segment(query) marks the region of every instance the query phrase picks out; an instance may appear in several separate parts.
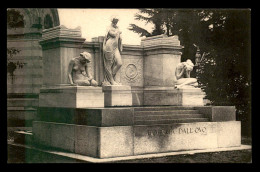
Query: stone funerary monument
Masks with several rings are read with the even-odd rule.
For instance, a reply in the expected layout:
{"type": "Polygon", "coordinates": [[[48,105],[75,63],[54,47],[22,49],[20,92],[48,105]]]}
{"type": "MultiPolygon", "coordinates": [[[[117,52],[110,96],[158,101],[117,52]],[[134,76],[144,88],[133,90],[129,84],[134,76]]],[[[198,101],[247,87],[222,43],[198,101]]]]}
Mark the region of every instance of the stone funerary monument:
{"type": "Polygon", "coordinates": [[[181,46],[177,36],[168,37],[164,35],[155,36],[143,39],[140,46],[121,45],[120,31],[116,25],[117,21],[112,19],[112,24],[105,37],[94,38],[91,45],[82,38],[80,28],[70,29],[60,26],[44,30],[40,43],[43,50],[43,65],[44,75],[43,86],[40,90],[38,111],[36,119],[33,123],[33,130],[30,136],[32,145],[64,151],[96,158],[105,158],[140,155],[142,154],[157,153],[185,150],[237,147],[241,146],[241,121],[236,121],[235,106],[203,106],[203,100],[204,94],[201,89],[196,87],[196,79],[188,77],[193,64],[190,60],[181,64],[181,46]]]}

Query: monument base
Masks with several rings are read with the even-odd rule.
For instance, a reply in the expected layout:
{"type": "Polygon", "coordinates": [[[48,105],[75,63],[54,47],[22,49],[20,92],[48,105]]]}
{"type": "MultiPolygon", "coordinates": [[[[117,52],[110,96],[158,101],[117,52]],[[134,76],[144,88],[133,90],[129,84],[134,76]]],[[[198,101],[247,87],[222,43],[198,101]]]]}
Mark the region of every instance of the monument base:
{"type": "Polygon", "coordinates": [[[203,99],[205,95],[200,88],[183,88],[177,89],[173,87],[148,87],[144,88],[144,105],[167,105],[186,106],[204,106],[203,99]]]}
{"type": "Polygon", "coordinates": [[[39,100],[39,107],[58,107],[77,108],[100,107],[104,107],[104,94],[101,87],[85,86],[70,86],[65,85],[63,86],[56,86],[45,88],[40,89],[39,100]]]}
{"type": "Polygon", "coordinates": [[[37,121],[33,123],[33,133],[36,144],[42,144],[58,150],[63,150],[83,155],[99,158],[108,158],[124,156],[129,156],[153,153],[157,153],[186,150],[207,149],[223,148],[239,146],[241,145],[241,123],[238,121],[212,122],[179,123],[164,125],[116,126],[108,127],[104,127],[88,126],[59,123],[37,121]]]}
{"type": "Polygon", "coordinates": [[[39,107],[37,121],[33,121],[33,146],[47,148],[47,149],[74,153],[97,158],[107,158],[132,156],[146,154],[189,150],[225,148],[241,145],[241,121],[235,121],[235,107],[224,106],[218,107],[211,106],[205,107],[193,106],[195,107],[171,106],[152,106],[147,107],[120,107],[98,108],[61,108],[39,107]]]}
{"type": "Polygon", "coordinates": [[[103,86],[102,89],[104,93],[104,106],[108,107],[111,106],[132,106],[132,99],[131,86],[121,85],[112,85],[110,86],[103,86]]]}

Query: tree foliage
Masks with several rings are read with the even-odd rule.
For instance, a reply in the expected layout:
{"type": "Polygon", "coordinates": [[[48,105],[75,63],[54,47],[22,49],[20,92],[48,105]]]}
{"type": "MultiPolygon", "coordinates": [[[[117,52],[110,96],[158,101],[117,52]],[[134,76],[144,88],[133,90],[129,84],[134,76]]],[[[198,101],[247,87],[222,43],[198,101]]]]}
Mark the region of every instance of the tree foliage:
{"type": "MultiPolygon", "coordinates": [[[[23,17],[20,13],[20,12],[13,9],[7,9],[7,28],[10,29],[14,29],[22,27],[24,27],[24,22],[23,17]]],[[[25,63],[20,63],[22,62],[16,61],[17,62],[12,61],[13,56],[19,53],[21,50],[18,49],[13,47],[9,48],[7,46],[7,71],[12,77],[13,80],[14,72],[18,66],[20,68],[22,68],[23,67],[25,63]]]]}
{"type": "Polygon", "coordinates": [[[13,9],[7,9],[7,27],[13,29],[24,27],[24,21],[23,17],[20,13],[20,12],[13,9]]]}
{"type": "Polygon", "coordinates": [[[206,92],[206,98],[210,100],[213,105],[236,105],[238,119],[246,122],[250,121],[251,105],[251,97],[250,93],[251,85],[251,50],[250,25],[250,10],[205,10],[201,9],[197,10],[185,10],[163,9],[151,9],[147,10],[143,9],[136,16],[136,20],[142,20],[146,22],[154,24],[153,32],[144,32],[141,27],[137,30],[133,27],[130,29],[142,36],[155,36],[163,33],[169,36],[174,35],[178,35],[180,39],[181,43],[185,47],[183,51],[182,62],[188,58],[195,62],[196,45],[200,48],[200,52],[204,55],[197,70],[196,75],[201,88],[206,92]]]}

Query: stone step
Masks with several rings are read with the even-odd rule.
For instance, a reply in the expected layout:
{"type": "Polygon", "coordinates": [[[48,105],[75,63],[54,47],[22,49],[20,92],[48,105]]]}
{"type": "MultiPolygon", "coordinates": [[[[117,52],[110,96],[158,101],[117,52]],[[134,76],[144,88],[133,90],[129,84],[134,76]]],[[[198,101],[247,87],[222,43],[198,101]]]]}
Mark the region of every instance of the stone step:
{"type": "Polygon", "coordinates": [[[175,114],[173,115],[149,115],[139,116],[135,116],[135,120],[137,121],[142,120],[157,120],[170,119],[174,119],[189,118],[203,118],[206,116],[202,114],[175,114]]]}
{"type": "Polygon", "coordinates": [[[185,114],[197,114],[200,112],[197,110],[162,110],[164,111],[160,110],[162,111],[135,111],[135,116],[140,116],[155,115],[170,115],[185,114]]]}
{"type": "Polygon", "coordinates": [[[37,113],[37,110],[34,108],[15,107],[8,107],[7,110],[7,123],[8,127],[30,127],[32,126],[32,122],[35,118],[37,113]]]}
{"type": "Polygon", "coordinates": [[[38,107],[39,103],[39,100],[36,98],[8,98],[7,101],[7,106],[10,107],[38,107]]]}
{"type": "Polygon", "coordinates": [[[202,122],[207,122],[210,120],[207,118],[182,118],[178,119],[171,119],[155,120],[137,120],[133,123],[136,125],[149,125],[164,124],[181,123],[185,123],[202,122]]]}
{"type": "Polygon", "coordinates": [[[155,111],[170,110],[193,110],[196,108],[192,107],[186,106],[188,107],[180,106],[157,106],[155,107],[136,107],[134,108],[135,112],[138,111],[155,111]]]}
{"type": "Polygon", "coordinates": [[[33,133],[30,131],[31,132],[27,131],[28,132],[24,131],[15,131],[14,134],[14,143],[24,144],[27,145],[31,145],[33,141],[33,133]]]}
{"type": "Polygon", "coordinates": [[[9,132],[14,133],[16,131],[26,131],[27,132],[32,131],[32,127],[9,127],[8,125],[7,130],[9,132]]]}

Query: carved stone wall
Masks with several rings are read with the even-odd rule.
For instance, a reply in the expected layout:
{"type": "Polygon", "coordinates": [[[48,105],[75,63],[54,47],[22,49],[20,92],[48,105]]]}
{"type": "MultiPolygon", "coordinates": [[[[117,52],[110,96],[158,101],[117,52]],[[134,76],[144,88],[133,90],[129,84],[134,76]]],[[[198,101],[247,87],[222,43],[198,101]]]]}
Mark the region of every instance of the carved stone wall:
{"type": "Polygon", "coordinates": [[[122,58],[123,64],[120,70],[120,75],[121,83],[125,85],[136,86],[143,87],[143,64],[142,49],[141,49],[138,47],[124,46],[124,50],[122,53],[122,58]],[[135,51],[135,53],[131,53],[134,51],[135,51]]]}

